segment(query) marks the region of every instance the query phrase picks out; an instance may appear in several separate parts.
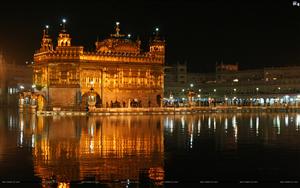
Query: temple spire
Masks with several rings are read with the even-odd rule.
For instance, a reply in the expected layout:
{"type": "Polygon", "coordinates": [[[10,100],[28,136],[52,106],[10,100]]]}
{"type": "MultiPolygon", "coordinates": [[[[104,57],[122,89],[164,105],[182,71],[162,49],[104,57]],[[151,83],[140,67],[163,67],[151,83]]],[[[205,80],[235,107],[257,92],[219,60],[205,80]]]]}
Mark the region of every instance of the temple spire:
{"type": "Polygon", "coordinates": [[[63,23],[60,24],[61,28],[61,32],[60,30],[61,33],[66,33],[67,32],[66,25],[67,21],[64,17],[61,21],[63,23]]]}
{"type": "Polygon", "coordinates": [[[71,46],[71,41],[70,34],[68,34],[66,28],[66,24],[67,20],[66,19],[62,19],[62,23],[60,24],[62,28],[59,34],[58,41],[57,43],[59,47],[66,47],[71,46]]]}
{"type": "Polygon", "coordinates": [[[112,37],[121,37],[126,36],[124,34],[120,34],[120,27],[119,29],[120,22],[116,22],[115,31],[117,32],[115,34],[111,34],[112,37]]]}
{"type": "Polygon", "coordinates": [[[160,27],[156,27],[154,33],[155,37],[154,35],[154,40],[156,40],[160,39],[159,28],[160,27]]]}
{"type": "Polygon", "coordinates": [[[43,35],[41,45],[40,51],[44,51],[53,50],[52,40],[49,35],[48,33],[49,27],[49,25],[45,25],[44,29],[43,30],[43,35]]]}
{"type": "Polygon", "coordinates": [[[45,27],[43,31],[43,38],[44,38],[48,37],[49,27],[49,25],[45,25],[45,27]]]}

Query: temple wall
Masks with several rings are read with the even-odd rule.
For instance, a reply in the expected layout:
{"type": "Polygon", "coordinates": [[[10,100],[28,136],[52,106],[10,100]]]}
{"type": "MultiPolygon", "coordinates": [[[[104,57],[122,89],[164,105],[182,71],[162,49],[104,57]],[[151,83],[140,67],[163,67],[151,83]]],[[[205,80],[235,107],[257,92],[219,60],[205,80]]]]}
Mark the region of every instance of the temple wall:
{"type": "Polygon", "coordinates": [[[49,94],[50,106],[55,107],[73,107],[77,105],[78,98],[77,93],[79,92],[79,88],[49,88],[49,94]]]}

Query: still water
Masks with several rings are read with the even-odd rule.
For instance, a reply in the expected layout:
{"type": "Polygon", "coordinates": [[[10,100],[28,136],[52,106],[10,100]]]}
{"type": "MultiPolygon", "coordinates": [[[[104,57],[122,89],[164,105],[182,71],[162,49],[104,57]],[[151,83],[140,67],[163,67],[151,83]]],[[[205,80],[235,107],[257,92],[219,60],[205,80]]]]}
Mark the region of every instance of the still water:
{"type": "Polygon", "coordinates": [[[105,187],[172,187],[205,183],[250,183],[270,182],[281,183],[285,182],[294,183],[300,182],[300,114],[292,113],[267,113],[253,114],[247,113],[225,114],[169,115],[108,116],[72,117],[38,117],[28,114],[19,114],[13,110],[1,110],[0,115],[0,177],[2,185],[15,184],[26,184],[36,187],[69,187],[85,184],[92,185],[96,183],[105,187]]]}

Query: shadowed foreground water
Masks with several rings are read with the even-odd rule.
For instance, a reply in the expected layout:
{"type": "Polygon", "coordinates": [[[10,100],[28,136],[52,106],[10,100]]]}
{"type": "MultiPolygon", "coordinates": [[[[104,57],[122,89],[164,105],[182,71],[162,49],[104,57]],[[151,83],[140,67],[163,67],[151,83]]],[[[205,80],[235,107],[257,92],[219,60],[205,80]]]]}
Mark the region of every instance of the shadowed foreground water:
{"type": "Polygon", "coordinates": [[[161,116],[157,115],[135,116],[47,117],[38,117],[28,114],[19,114],[13,110],[6,111],[2,110],[0,114],[0,171],[1,185],[28,185],[36,187],[77,187],[81,185],[88,185],[106,187],[174,187],[193,185],[198,185],[202,183],[259,183],[263,182],[282,183],[300,183],[300,114],[291,113],[287,114],[264,113],[258,114],[241,113],[237,114],[217,114],[173,115],[161,116]]]}

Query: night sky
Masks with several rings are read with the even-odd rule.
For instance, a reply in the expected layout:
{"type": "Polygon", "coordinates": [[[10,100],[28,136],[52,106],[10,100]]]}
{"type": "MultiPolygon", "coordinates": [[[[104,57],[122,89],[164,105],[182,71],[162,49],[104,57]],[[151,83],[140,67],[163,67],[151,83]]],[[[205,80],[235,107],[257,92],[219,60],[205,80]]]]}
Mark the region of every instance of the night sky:
{"type": "Polygon", "coordinates": [[[50,25],[50,33],[55,42],[58,35],[59,27],[62,17],[67,19],[67,28],[72,38],[73,45],[83,45],[85,49],[90,51],[94,50],[94,43],[98,36],[100,40],[114,32],[114,25],[116,21],[120,21],[121,33],[131,33],[133,38],[140,37],[145,47],[152,33],[157,25],[167,42],[166,64],[187,61],[189,70],[193,72],[213,72],[216,62],[233,63],[238,62],[241,69],[252,68],[259,68],[268,66],[285,66],[300,65],[300,7],[293,6],[291,0],[284,0],[280,2],[270,1],[257,2],[253,1],[230,1],[222,2],[214,0],[207,0],[199,2],[186,0],[184,1],[148,1],[129,3],[125,1],[112,3],[108,1],[100,2],[87,1],[75,2],[63,2],[44,1],[32,3],[28,1],[22,2],[0,3],[0,47],[10,58],[20,64],[33,60],[33,52],[39,48],[43,28],[46,24],[50,25]]]}

